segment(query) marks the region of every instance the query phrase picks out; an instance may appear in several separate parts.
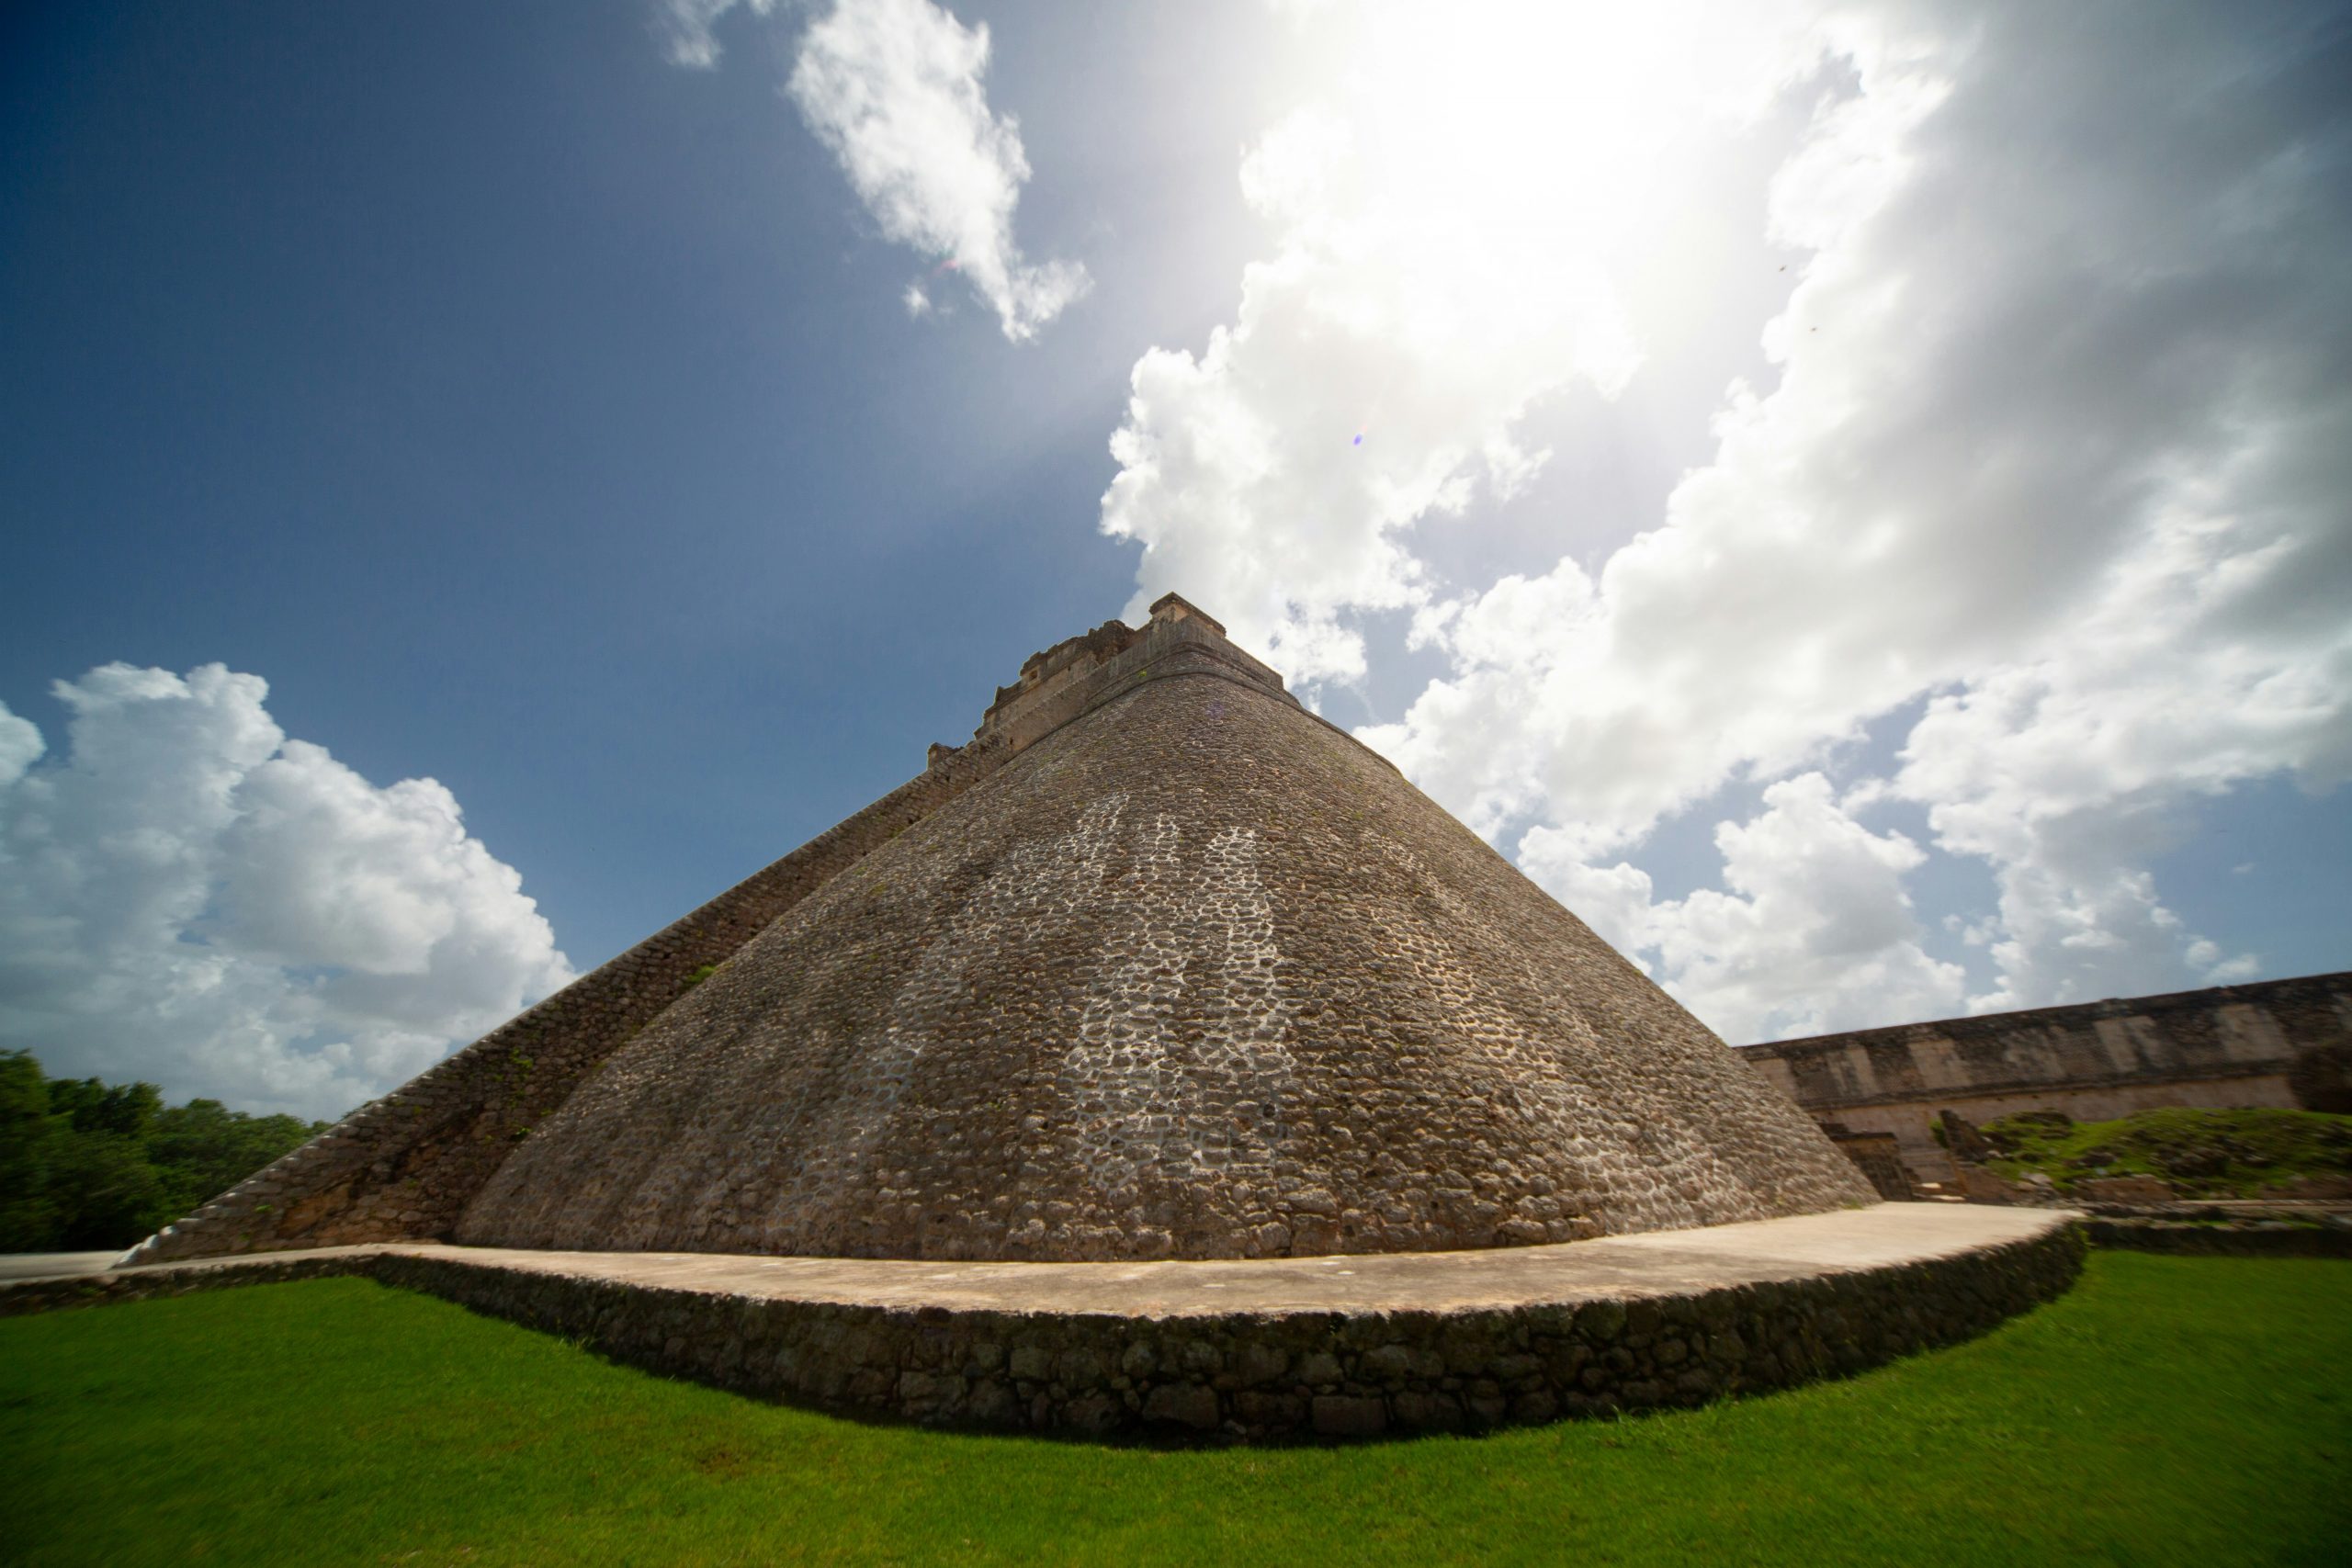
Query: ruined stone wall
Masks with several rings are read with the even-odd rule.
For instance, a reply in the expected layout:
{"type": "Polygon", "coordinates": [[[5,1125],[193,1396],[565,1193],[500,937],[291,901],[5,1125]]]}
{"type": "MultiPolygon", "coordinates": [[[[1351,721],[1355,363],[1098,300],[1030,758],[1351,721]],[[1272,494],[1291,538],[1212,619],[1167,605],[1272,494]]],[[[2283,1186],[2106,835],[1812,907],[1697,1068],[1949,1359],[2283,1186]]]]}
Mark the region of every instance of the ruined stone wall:
{"type": "Polygon", "coordinates": [[[141,1263],[253,1251],[443,1236],[502,1162],[610,1055],[762,931],[848,866],[922,819],[1001,762],[995,747],[937,750],[928,771],[433,1067],[393,1093],[371,1103],[136,1248],[130,1258],[141,1263]]]}
{"type": "Polygon", "coordinates": [[[1838,1122],[1824,1122],[1824,1129],[1835,1145],[1863,1174],[1882,1199],[1892,1201],[1908,1201],[1917,1196],[1912,1172],[1903,1161],[1899,1144],[1892,1134],[1856,1132],[1838,1122]]]}
{"type": "Polygon", "coordinates": [[[1289,696],[1282,675],[1227,640],[1220,626],[1171,593],[1154,605],[1154,620],[1141,630],[1128,630],[1114,622],[1031,658],[1015,685],[1001,689],[975,734],[976,742],[1001,743],[1008,759],[1073,721],[1157,680],[1182,674],[1209,674],[1260,692],[1338,735],[1394,773],[1394,765],[1289,696]]]}
{"type": "Polygon", "coordinates": [[[1930,1130],[1945,1108],[1978,1123],[2028,1110],[2056,1109],[2082,1121],[2104,1120],[2165,1107],[2352,1109],[2345,1090],[2345,1064],[2352,1053],[2352,972],[1913,1024],[1746,1047],[1741,1055],[1817,1118],[1896,1137],[1904,1162],[1926,1180],[1951,1180],[1955,1168],[1930,1130]]]}

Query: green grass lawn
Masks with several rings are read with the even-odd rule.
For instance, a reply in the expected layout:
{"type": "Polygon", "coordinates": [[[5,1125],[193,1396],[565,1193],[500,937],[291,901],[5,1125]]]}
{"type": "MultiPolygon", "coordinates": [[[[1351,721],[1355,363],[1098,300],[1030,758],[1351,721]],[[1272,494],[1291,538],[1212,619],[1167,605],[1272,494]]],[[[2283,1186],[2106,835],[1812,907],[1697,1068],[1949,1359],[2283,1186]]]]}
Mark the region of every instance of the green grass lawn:
{"type": "Polygon", "coordinates": [[[2352,1554],[2352,1262],[2095,1255],[2075,1292],[1985,1338],[1838,1383],[1658,1417],[1340,1449],[1125,1450],[860,1425],[650,1377],[437,1301],[350,1279],[305,1282],[0,1321],[0,1557],[34,1563],[251,1562],[565,1563],[867,1560],[1039,1562],[1582,1562],[2345,1563],[2352,1554]]]}

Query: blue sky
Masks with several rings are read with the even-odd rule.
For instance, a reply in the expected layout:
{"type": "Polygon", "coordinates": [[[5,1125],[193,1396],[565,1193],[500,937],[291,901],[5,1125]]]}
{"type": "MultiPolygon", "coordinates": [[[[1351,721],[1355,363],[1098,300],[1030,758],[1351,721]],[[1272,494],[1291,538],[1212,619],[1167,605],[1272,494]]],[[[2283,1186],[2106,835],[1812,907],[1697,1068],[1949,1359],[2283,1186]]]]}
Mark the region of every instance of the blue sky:
{"type": "Polygon", "coordinates": [[[80,1070],[327,1115],[384,1088],[914,773],[931,740],[961,740],[1025,655],[1174,586],[1206,606],[1735,1040],[2345,966],[2352,958],[2348,344],[2344,12],[1882,6],[1828,26],[1808,9],[1429,8],[520,2],[487,6],[19,6],[0,26],[0,471],[7,521],[0,649],[0,1041],[80,1070]]]}

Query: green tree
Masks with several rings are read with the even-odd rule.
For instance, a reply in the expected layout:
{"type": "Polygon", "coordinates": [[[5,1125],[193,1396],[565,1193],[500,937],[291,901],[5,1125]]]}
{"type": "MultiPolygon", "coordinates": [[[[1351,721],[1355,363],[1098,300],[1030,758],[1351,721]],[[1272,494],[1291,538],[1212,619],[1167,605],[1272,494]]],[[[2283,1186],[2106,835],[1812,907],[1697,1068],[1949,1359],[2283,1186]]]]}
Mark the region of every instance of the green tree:
{"type": "Polygon", "coordinates": [[[141,1082],[110,1086],[98,1078],[49,1079],[32,1054],[0,1050],[0,1251],[80,1250],[128,1247],[274,1161],[327,1126],[284,1115],[254,1116],[206,1099],[167,1108],[156,1085],[141,1082]]]}
{"type": "Polygon", "coordinates": [[[37,1061],[27,1051],[0,1051],[0,1251],[46,1250],[52,1246],[57,1221],[50,1192],[49,1164],[53,1130],[47,1083],[37,1061]]]}
{"type": "Polygon", "coordinates": [[[50,1191],[55,1217],[52,1248],[70,1251],[126,1247],[177,1217],[160,1172],[148,1161],[143,1145],[135,1138],[100,1130],[61,1140],[49,1171],[50,1191]]]}
{"type": "Polygon", "coordinates": [[[68,1115],[75,1132],[109,1134],[136,1140],[143,1137],[153,1118],[162,1108],[162,1093],[156,1085],[141,1081],[112,1087],[95,1077],[77,1080],[51,1079],[48,1085],[49,1108],[51,1113],[68,1115]]]}
{"type": "Polygon", "coordinates": [[[178,1206],[174,1218],[214,1197],[325,1129],[326,1122],[306,1122],[288,1115],[256,1116],[229,1110],[216,1100],[198,1099],[161,1111],[153,1118],[147,1140],[147,1156],[164,1176],[178,1206]]]}

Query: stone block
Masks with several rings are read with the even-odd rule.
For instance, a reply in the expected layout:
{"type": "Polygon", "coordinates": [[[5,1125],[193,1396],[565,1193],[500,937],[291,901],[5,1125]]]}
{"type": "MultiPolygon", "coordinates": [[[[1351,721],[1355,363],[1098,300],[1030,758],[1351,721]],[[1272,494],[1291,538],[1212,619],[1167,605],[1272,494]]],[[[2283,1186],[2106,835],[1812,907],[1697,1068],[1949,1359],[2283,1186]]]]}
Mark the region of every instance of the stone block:
{"type": "Polygon", "coordinates": [[[1125,1412],[1121,1404],[1109,1394],[1099,1391],[1085,1394],[1068,1403],[1062,1409],[1060,1424],[1076,1432],[1091,1436],[1104,1436],[1115,1430],[1124,1424],[1125,1412]]]}
{"type": "Polygon", "coordinates": [[[2025,1201],[2026,1196],[2021,1189],[1982,1166],[1962,1163],[1957,1166],[1957,1184],[1962,1196],[1971,1202],[2007,1205],[2025,1201]]]}
{"type": "Polygon", "coordinates": [[[1144,1420],[1157,1426],[1183,1427],[1197,1431],[1214,1430],[1220,1423],[1219,1403],[1215,1391],[1198,1384],[1163,1384],[1153,1389],[1143,1403],[1144,1420]]]}
{"type": "Polygon", "coordinates": [[[1217,1346],[1206,1340],[1195,1337],[1184,1340],[1180,1360],[1182,1369],[1189,1376],[1205,1379],[1213,1376],[1223,1369],[1224,1359],[1217,1346]]]}
{"type": "Polygon", "coordinates": [[[1574,1321],[1577,1334],[1596,1345],[1612,1343],[1623,1334],[1626,1320],[1626,1307],[1622,1301],[1601,1300],[1586,1303],[1578,1309],[1574,1321]]]}
{"type": "Polygon", "coordinates": [[[1282,1433],[1297,1429],[1306,1422],[1306,1402],[1295,1394],[1253,1392],[1241,1392],[1232,1397],[1236,1416],[1246,1427],[1270,1433],[1282,1433]]]}
{"type": "Polygon", "coordinates": [[[1383,1402],[1377,1398],[1327,1394],[1314,1397],[1311,1412],[1313,1427],[1317,1435],[1339,1438],[1362,1438],[1378,1436],[1386,1429],[1386,1413],[1383,1402]]]}
{"type": "Polygon", "coordinates": [[[1396,1424],[1405,1430],[1458,1431],[1464,1422],[1464,1413],[1458,1399],[1447,1393],[1408,1389],[1393,1395],[1391,1400],[1396,1424]]]}
{"type": "Polygon", "coordinates": [[[1236,1354],[1236,1369],[1242,1384],[1256,1387],[1280,1380],[1289,1369],[1290,1358],[1282,1348],[1252,1338],[1245,1341],[1236,1354]]]}
{"type": "Polygon", "coordinates": [[[1559,1411],[1558,1402],[1551,1393],[1539,1390],[1520,1394],[1512,1402],[1510,1415],[1515,1423],[1527,1425],[1546,1423],[1555,1418],[1559,1411]]]}

